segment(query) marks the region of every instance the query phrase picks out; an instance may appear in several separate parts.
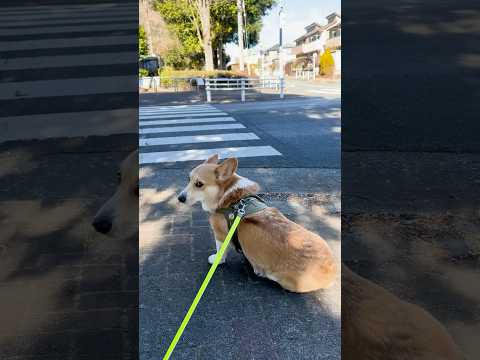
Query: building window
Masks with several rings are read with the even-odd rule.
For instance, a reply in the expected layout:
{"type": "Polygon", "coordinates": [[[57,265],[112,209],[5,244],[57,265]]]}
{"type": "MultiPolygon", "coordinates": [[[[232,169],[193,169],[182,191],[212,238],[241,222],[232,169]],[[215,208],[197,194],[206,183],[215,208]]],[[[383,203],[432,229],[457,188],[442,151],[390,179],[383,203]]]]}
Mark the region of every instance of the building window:
{"type": "Polygon", "coordinates": [[[341,36],[341,31],[338,27],[337,29],[330,30],[329,34],[329,38],[333,38],[341,36]]]}

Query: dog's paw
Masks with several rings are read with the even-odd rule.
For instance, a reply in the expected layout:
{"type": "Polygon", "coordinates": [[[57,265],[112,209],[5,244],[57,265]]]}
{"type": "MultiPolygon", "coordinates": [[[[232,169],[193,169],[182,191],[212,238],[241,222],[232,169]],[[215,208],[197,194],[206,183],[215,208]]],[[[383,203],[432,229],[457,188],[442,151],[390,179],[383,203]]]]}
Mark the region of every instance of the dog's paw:
{"type": "Polygon", "coordinates": [[[255,268],[253,268],[255,275],[259,277],[266,277],[265,272],[262,270],[255,268]]]}
{"type": "MultiPolygon", "coordinates": [[[[216,257],[216,254],[213,254],[209,256],[208,259],[209,264],[213,264],[216,257]]],[[[221,264],[225,263],[225,259],[220,259],[222,260],[218,263],[221,264]]]]}

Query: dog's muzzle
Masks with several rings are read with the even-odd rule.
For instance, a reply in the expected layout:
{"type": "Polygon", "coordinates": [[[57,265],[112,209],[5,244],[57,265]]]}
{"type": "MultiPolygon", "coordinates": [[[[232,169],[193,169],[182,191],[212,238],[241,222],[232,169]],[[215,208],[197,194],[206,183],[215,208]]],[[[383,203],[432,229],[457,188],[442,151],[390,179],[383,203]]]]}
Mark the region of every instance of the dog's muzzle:
{"type": "Polygon", "coordinates": [[[178,199],[179,202],[184,203],[186,202],[186,194],[184,192],[180,193],[180,194],[177,199],[178,199]]]}
{"type": "Polygon", "coordinates": [[[104,217],[97,217],[93,219],[92,225],[98,233],[106,234],[109,233],[112,228],[112,220],[104,217]]]}

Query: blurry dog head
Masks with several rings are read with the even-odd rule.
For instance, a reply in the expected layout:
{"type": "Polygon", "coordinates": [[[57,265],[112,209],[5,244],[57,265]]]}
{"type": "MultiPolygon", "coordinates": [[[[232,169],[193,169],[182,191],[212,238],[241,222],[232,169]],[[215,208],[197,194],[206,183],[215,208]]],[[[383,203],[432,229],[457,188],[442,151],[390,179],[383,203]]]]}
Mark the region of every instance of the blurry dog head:
{"type": "Polygon", "coordinates": [[[114,194],[98,211],[93,220],[92,225],[96,231],[106,235],[113,236],[119,235],[126,236],[133,235],[138,229],[138,209],[139,195],[138,172],[138,150],[130,154],[121,164],[118,174],[118,185],[114,194]]]}
{"type": "Polygon", "coordinates": [[[201,202],[203,209],[207,211],[211,211],[215,209],[221,197],[229,186],[239,179],[235,172],[238,166],[238,160],[235,158],[229,158],[218,164],[219,156],[216,154],[209,158],[203,163],[193,169],[190,173],[187,186],[183,190],[178,197],[178,201],[191,206],[197,202],[201,202]]]}

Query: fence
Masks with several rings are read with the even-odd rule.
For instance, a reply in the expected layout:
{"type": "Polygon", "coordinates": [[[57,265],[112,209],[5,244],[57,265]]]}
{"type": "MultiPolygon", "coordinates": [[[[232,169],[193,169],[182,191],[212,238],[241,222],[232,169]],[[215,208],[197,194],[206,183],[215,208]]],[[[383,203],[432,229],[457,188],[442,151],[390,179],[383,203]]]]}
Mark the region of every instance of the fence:
{"type": "Polygon", "coordinates": [[[316,76],[316,71],[312,70],[296,70],[295,73],[295,78],[298,79],[304,80],[308,80],[312,79],[315,80],[316,76]]]}
{"type": "Polygon", "coordinates": [[[145,89],[151,90],[157,92],[160,88],[167,89],[173,89],[175,92],[189,90],[198,90],[200,86],[204,85],[204,80],[201,78],[175,77],[164,77],[156,76],[154,77],[143,77],[139,78],[139,87],[145,89]]]}
{"type": "Polygon", "coordinates": [[[281,99],[285,98],[284,97],[285,80],[282,78],[240,78],[236,79],[232,78],[214,78],[210,79],[205,79],[205,86],[207,97],[207,102],[211,102],[212,98],[212,91],[226,91],[241,90],[241,101],[245,102],[246,90],[263,89],[274,89],[278,91],[281,99]]]}

